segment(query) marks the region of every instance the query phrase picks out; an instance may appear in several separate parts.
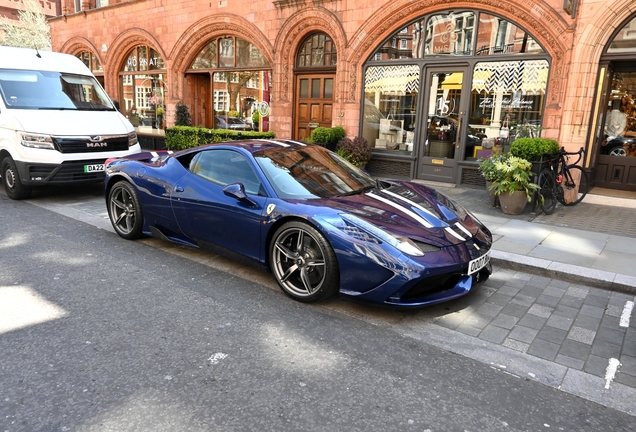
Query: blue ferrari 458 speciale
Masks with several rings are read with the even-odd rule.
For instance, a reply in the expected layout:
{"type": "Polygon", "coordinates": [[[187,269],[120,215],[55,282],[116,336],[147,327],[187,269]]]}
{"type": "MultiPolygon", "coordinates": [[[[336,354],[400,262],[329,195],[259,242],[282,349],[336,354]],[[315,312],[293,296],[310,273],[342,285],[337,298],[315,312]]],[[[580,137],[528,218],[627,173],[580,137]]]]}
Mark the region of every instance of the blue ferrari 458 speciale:
{"type": "Polygon", "coordinates": [[[116,233],[128,240],[148,235],[228,255],[239,255],[253,260],[272,272],[283,291],[296,300],[307,302],[319,301],[337,293],[343,298],[371,304],[399,307],[419,307],[453,299],[468,293],[491,275],[490,252],[493,239],[488,229],[468,211],[447,197],[424,185],[405,181],[377,180],[326,148],[285,140],[245,140],[212,144],[176,152],[146,152],[106,162],[105,197],[109,216],[116,233]]]}

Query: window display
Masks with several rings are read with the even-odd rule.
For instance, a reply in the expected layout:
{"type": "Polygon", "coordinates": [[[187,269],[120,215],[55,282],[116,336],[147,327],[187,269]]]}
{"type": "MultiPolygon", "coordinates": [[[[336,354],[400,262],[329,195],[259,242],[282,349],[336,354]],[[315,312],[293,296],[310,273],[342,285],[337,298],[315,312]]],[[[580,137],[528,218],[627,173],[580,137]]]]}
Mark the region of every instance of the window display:
{"type": "Polygon", "coordinates": [[[604,130],[604,139],[601,143],[601,154],[613,156],[623,156],[636,157],[636,72],[630,72],[628,73],[615,73],[610,94],[610,98],[605,115],[604,130]]]}
{"type": "Polygon", "coordinates": [[[420,71],[418,66],[414,65],[369,67],[365,75],[365,100],[363,112],[363,136],[369,143],[372,148],[381,151],[388,150],[399,151],[405,154],[409,154],[413,152],[414,133],[417,117],[417,104],[419,91],[420,71]]]}

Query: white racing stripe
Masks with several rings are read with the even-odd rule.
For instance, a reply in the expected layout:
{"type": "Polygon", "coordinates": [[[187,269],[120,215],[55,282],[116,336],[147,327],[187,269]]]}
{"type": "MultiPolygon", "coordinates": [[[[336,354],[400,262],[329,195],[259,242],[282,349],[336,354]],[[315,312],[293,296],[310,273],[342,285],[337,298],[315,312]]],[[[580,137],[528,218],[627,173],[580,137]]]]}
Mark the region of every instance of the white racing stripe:
{"type": "Polygon", "coordinates": [[[368,196],[375,199],[385,203],[395,208],[408,215],[423,225],[427,228],[432,228],[433,226],[427,221],[412,211],[383,197],[376,195],[371,192],[368,192],[367,195],[368,196]]]}
{"type": "Polygon", "coordinates": [[[278,145],[284,147],[288,147],[291,145],[277,141],[270,140],[264,139],[260,139],[257,141],[262,141],[267,142],[278,145]]]}
{"type": "Polygon", "coordinates": [[[445,231],[449,233],[458,239],[462,241],[466,241],[466,239],[461,236],[454,231],[449,227],[448,227],[444,229],[446,230],[445,231]]]}
{"type": "Polygon", "coordinates": [[[468,236],[469,238],[473,236],[472,235],[461,223],[458,222],[454,225],[456,226],[468,236]]]}
{"type": "Polygon", "coordinates": [[[430,215],[436,217],[432,212],[424,208],[420,205],[400,195],[395,193],[388,190],[381,190],[381,193],[384,193],[394,197],[403,201],[409,204],[430,215]]]}

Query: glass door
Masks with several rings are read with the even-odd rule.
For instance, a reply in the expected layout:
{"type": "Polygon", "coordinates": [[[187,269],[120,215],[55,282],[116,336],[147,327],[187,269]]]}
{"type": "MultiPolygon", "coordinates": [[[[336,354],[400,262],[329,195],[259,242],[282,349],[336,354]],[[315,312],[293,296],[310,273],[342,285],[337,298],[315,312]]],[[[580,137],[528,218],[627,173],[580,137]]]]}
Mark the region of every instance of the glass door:
{"type": "Polygon", "coordinates": [[[417,177],[421,179],[452,183],[456,183],[457,163],[463,151],[465,132],[467,126],[466,117],[465,98],[462,97],[464,80],[467,75],[467,68],[428,68],[425,75],[427,91],[425,95],[426,107],[422,112],[421,122],[422,126],[422,133],[419,142],[419,153],[417,177]]]}

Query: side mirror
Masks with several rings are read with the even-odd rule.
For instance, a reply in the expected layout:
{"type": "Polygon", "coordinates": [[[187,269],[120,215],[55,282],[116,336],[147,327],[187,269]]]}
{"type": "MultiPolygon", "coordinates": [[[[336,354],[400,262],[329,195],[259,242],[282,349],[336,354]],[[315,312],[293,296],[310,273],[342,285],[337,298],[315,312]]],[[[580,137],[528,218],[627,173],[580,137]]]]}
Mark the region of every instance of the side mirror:
{"type": "Polygon", "coordinates": [[[223,189],[224,194],[228,196],[232,197],[254,208],[257,204],[248,197],[245,191],[244,185],[241,183],[233,183],[225,186],[223,189]]]}

